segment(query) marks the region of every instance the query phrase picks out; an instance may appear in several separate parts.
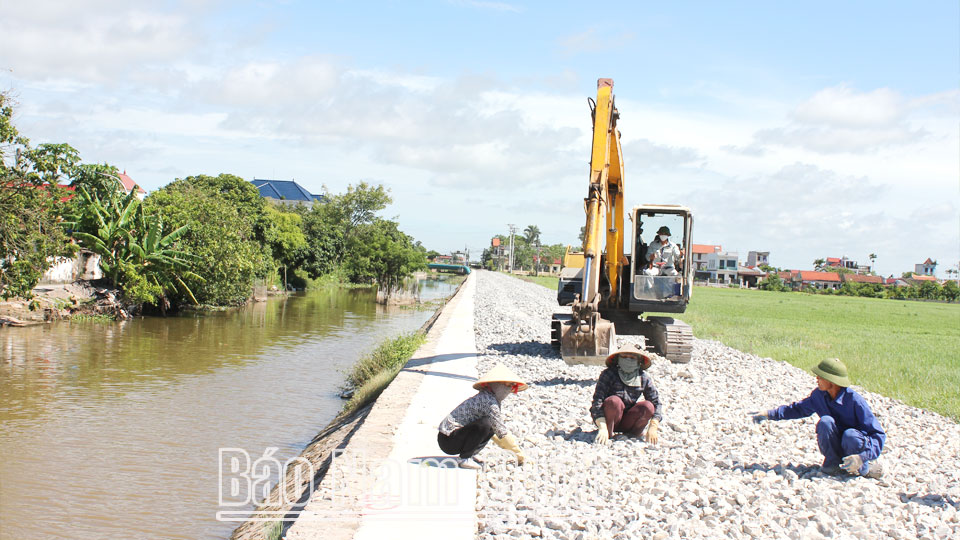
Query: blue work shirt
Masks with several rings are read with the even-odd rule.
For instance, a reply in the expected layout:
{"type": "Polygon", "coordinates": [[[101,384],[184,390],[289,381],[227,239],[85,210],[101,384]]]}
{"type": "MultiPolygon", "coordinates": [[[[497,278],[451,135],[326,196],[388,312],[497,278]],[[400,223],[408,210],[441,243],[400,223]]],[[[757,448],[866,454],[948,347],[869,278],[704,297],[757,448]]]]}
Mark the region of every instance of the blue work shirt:
{"type": "Polygon", "coordinates": [[[843,387],[835,400],[830,398],[830,394],[817,388],[806,399],[768,411],[767,415],[770,420],[787,420],[808,417],[816,413],[821,417],[830,415],[836,423],[838,430],[841,434],[847,429],[855,429],[866,435],[865,450],[859,454],[864,462],[876,459],[882,450],[886,438],[885,433],[866,402],[856,391],[843,387]]]}

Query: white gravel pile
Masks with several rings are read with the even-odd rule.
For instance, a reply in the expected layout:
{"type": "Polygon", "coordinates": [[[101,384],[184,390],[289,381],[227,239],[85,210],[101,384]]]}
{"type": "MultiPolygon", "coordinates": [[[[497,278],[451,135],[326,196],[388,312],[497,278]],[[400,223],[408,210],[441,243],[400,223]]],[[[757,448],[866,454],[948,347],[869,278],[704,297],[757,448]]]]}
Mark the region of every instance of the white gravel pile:
{"type": "Polygon", "coordinates": [[[529,461],[523,468],[515,465],[511,455],[491,444],[478,456],[487,462],[478,479],[479,538],[792,538],[960,538],[960,426],[948,419],[860,389],[888,435],[881,459],[885,472],[883,479],[822,476],[815,436],[816,417],[754,425],[746,414],[805,398],[815,386],[814,376],[786,363],[747,354],[711,341],[696,340],[692,362],[679,366],[657,357],[650,371],[660,394],[664,415],[658,446],[618,434],[607,446],[593,445],[595,431],[588,410],[600,366],[567,366],[549,344],[549,320],[557,307],[554,291],[501,274],[480,271],[476,299],[476,331],[481,373],[502,362],[530,382],[530,389],[506,399],[503,410],[529,461]]]}

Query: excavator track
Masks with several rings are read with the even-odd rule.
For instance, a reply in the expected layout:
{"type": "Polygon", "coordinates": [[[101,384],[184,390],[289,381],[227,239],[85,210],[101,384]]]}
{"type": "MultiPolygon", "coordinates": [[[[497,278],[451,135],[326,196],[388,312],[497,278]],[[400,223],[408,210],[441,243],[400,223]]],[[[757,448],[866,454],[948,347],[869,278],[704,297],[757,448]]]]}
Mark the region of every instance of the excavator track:
{"type": "Polygon", "coordinates": [[[650,323],[649,330],[650,334],[648,337],[659,353],[673,363],[688,363],[692,360],[693,338],[692,330],[689,325],[679,320],[668,317],[649,317],[646,321],[650,323]]]}

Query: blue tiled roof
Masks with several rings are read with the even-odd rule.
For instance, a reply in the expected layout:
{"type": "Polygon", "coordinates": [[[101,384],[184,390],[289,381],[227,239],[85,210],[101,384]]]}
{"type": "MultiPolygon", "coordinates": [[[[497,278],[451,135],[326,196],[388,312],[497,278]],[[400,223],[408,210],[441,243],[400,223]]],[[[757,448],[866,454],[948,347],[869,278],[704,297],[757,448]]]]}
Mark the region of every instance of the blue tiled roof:
{"type": "Polygon", "coordinates": [[[258,179],[253,179],[251,182],[257,187],[262,197],[269,198],[296,201],[324,201],[323,195],[315,195],[310,193],[305,189],[294,181],[258,179]]]}

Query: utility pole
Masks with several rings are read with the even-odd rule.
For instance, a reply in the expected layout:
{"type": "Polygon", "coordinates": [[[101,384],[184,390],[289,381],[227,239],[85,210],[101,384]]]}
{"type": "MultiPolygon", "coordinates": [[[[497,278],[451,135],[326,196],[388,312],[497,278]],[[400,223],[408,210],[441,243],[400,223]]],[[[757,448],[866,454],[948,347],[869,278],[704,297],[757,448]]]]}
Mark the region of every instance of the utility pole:
{"type": "Polygon", "coordinates": [[[516,230],[516,226],[513,224],[508,224],[508,228],[510,232],[510,241],[509,264],[509,272],[513,274],[514,266],[514,237],[516,230]]]}

